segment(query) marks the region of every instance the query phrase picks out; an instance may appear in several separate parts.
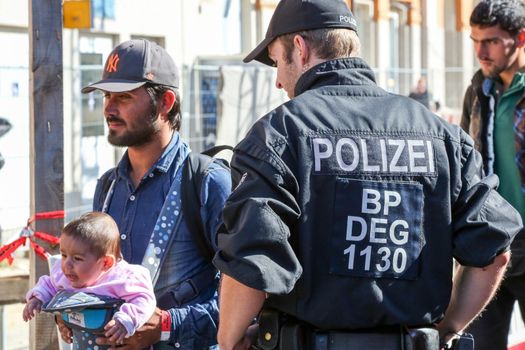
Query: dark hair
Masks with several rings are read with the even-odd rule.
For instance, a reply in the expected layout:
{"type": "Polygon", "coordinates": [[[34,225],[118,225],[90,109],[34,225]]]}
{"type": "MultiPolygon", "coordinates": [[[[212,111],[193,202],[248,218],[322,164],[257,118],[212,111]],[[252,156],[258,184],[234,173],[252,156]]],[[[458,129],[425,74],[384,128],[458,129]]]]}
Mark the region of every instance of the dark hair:
{"type": "Polygon", "coordinates": [[[521,29],[525,28],[525,5],[522,0],[483,0],[474,9],[470,17],[470,26],[489,27],[499,25],[501,29],[507,32],[513,36],[517,35],[521,29]]]}
{"type": "Polygon", "coordinates": [[[89,212],[68,223],[63,229],[61,234],[77,239],[87,245],[93,254],[100,258],[108,254],[113,254],[118,262],[122,257],[120,247],[120,235],[117,225],[111,216],[102,212],[89,212]]]}
{"type": "Polygon", "coordinates": [[[153,84],[149,83],[145,85],[146,92],[150,95],[150,103],[153,111],[157,111],[157,104],[160,99],[165,92],[169,90],[174,91],[176,98],[176,100],[172,108],[168,113],[168,118],[172,129],[179,132],[181,125],[181,112],[180,95],[177,89],[163,85],[153,84]]]}
{"type": "Polygon", "coordinates": [[[293,38],[297,35],[301,36],[318,57],[325,60],[347,57],[360,56],[360,42],[358,36],[353,30],[342,28],[324,28],[320,29],[302,31],[283,35],[279,37],[285,49],[285,59],[288,64],[292,62],[293,44],[293,38]]]}

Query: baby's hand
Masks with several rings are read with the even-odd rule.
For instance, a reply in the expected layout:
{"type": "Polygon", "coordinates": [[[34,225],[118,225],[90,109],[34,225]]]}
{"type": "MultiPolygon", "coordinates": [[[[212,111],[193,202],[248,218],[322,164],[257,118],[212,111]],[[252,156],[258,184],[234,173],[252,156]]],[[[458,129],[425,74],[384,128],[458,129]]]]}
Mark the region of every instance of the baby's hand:
{"type": "Polygon", "coordinates": [[[24,308],[23,313],[23,318],[26,322],[32,319],[36,314],[40,312],[43,304],[44,303],[35,297],[31,297],[28,301],[24,308]]]}
{"type": "Polygon", "coordinates": [[[104,328],[105,332],[104,334],[106,338],[108,338],[109,341],[118,345],[123,343],[124,339],[127,334],[127,331],[125,327],[117,320],[112,319],[108,322],[104,328]]]}

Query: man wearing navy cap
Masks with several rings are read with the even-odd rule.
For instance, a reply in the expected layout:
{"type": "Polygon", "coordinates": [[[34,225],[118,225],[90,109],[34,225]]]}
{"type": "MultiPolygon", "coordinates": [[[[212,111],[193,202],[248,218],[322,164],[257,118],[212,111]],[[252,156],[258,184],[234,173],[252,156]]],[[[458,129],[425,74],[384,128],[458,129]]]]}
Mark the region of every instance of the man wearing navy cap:
{"type": "MultiPolygon", "coordinates": [[[[181,125],[178,70],[170,55],[160,46],[147,40],[140,39],[123,42],[111,52],[105,64],[102,79],[82,89],[83,94],[98,90],[104,94],[104,115],[109,131],[108,140],[112,145],[128,148],[117,167],[109,170],[99,179],[94,196],[94,210],[108,212],[117,222],[121,236],[121,246],[124,259],[130,263],[141,264],[149,269],[154,283],[158,309],[147,324],[124,342],[122,350],[149,349],[153,343],[155,349],[205,349],[215,345],[218,319],[217,292],[218,274],[210,260],[201,254],[191,230],[197,225],[183,219],[181,207],[181,182],[183,169],[190,152],[188,145],[182,141],[179,132],[181,125]]],[[[224,202],[231,190],[230,171],[212,161],[202,179],[200,197],[195,196],[200,212],[199,219],[206,239],[212,247],[216,247],[216,232],[224,202]]],[[[109,343],[108,339],[102,337],[96,340],[99,345],[109,343]]]]}
{"type": "MultiPolygon", "coordinates": [[[[245,58],[277,67],[276,86],[285,90],[291,99],[257,121],[244,139],[236,146],[232,160],[234,190],[225,205],[215,264],[223,274],[220,291],[220,324],[218,338],[221,350],[246,349],[253,344],[262,349],[363,350],[438,349],[461,332],[491,298],[499,283],[509,259],[509,246],[522,225],[519,215],[494,189],[498,183],[497,176],[482,177],[480,154],[474,150],[472,139],[458,127],[444,122],[418,103],[406,97],[390,94],[377,86],[371,69],[359,56],[360,45],[355,19],[343,0],[281,0],[273,14],[265,39],[245,58]],[[453,277],[453,257],[462,265],[453,277]],[[250,337],[257,328],[254,341],[250,337]]],[[[465,334],[461,339],[466,343],[471,340],[465,334]]]]}

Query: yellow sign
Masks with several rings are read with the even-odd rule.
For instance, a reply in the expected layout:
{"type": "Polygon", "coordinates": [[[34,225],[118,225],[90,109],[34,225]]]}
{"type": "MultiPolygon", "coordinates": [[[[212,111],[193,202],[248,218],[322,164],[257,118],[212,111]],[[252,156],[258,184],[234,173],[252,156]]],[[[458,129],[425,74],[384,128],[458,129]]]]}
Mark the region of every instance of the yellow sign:
{"type": "Polygon", "coordinates": [[[87,29],[91,28],[91,5],[90,0],[64,0],[63,5],[63,24],[64,28],[68,28],[87,29]]]}

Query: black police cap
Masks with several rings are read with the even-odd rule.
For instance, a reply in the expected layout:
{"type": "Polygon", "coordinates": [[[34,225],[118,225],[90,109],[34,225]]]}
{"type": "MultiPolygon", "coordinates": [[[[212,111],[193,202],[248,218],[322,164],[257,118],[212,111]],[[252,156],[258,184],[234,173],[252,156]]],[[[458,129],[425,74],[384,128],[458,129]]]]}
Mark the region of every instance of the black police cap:
{"type": "Polygon", "coordinates": [[[279,36],[300,31],[328,28],[346,28],[357,32],[357,23],[352,13],[344,0],[281,0],[277,6],[269,24],[265,39],[251,52],[242,60],[246,63],[255,60],[268,65],[274,65],[268,54],[268,46],[273,40],[279,36]]]}

